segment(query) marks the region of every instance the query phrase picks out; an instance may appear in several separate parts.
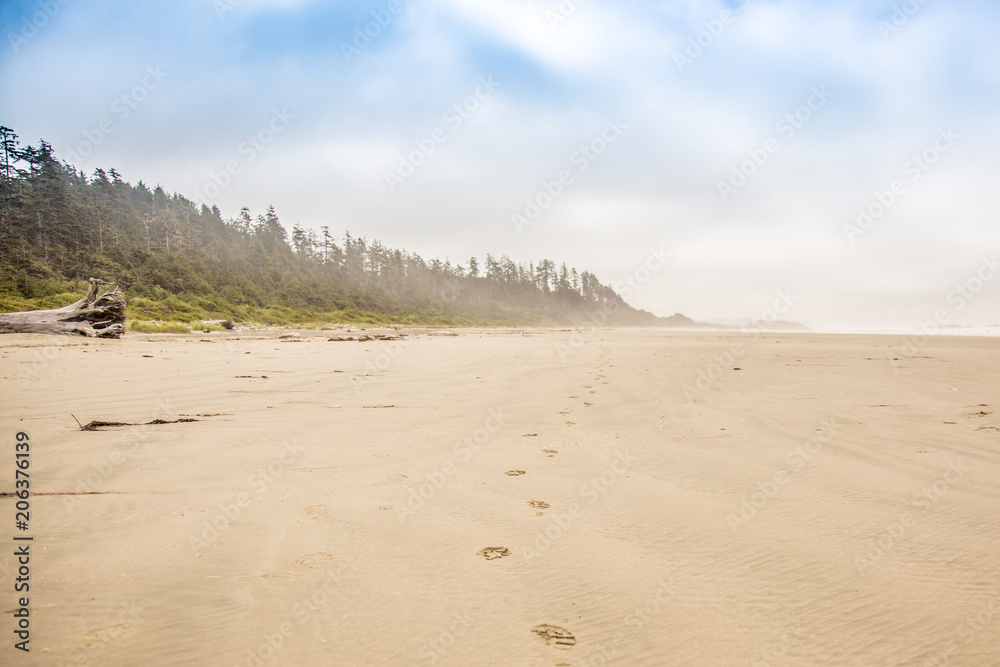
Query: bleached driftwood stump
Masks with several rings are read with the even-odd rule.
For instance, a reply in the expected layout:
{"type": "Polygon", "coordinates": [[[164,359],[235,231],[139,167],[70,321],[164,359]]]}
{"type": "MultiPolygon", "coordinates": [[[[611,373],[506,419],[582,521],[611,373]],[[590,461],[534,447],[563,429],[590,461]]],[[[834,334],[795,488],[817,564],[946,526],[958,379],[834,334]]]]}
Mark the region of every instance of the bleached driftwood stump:
{"type": "Polygon", "coordinates": [[[80,300],[62,308],[50,310],[40,310],[0,314],[0,333],[34,333],[64,335],[81,335],[91,337],[120,338],[125,332],[125,300],[118,288],[98,294],[99,286],[113,284],[102,280],[91,278],[86,296],[80,300]]]}

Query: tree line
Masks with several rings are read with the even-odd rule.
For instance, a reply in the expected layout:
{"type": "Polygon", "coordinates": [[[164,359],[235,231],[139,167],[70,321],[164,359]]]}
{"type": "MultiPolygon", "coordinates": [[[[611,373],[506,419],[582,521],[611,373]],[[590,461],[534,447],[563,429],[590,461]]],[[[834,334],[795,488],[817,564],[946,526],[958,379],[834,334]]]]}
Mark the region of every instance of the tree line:
{"type": "Polygon", "coordinates": [[[265,312],[267,320],[308,321],[333,314],[384,321],[503,324],[583,323],[593,312],[613,313],[610,321],[620,324],[653,324],[655,315],[630,308],[612,288],[601,284],[596,275],[545,259],[520,264],[505,256],[472,257],[459,263],[430,259],[346,232],[338,237],[325,226],[317,231],[295,225],[289,235],[272,207],[255,216],[245,207],[233,218],[225,219],[217,206],[199,205],[177,193],[124,180],[115,169],[96,169],[90,176],[55,157],[50,143],[22,146],[13,130],[0,126],[0,292],[28,299],[41,297],[92,276],[114,281],[126,291],[135,316],[182,314],[241,318],[265,312]]]}

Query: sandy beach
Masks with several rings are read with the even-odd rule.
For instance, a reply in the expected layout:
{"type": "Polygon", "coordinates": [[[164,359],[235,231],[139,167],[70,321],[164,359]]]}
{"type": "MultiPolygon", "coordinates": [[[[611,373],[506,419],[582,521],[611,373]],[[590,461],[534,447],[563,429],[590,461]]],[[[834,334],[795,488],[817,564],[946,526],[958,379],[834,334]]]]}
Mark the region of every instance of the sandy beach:
{"type": "Polygon", "coordinates": [[[120,342],[18,334],[0,338],[3,456],[0,491],[15,491],[15,433],[30,436],[30,654],[15,651],[15,497],[0,497],[6,545],[0,558],[0,603],[5,615],[1,664],[104,665],[778,665],[997,665],[1000,657],[1000,339],[991,338],[673,332],[662,330],[393,330],[237,332],[179,336],[130,334],[120,342]],[[83,432],[74,420],[130,423],[83,432]],[[402,340],[356,340],[360,335],[402,335],[402,340]]]}

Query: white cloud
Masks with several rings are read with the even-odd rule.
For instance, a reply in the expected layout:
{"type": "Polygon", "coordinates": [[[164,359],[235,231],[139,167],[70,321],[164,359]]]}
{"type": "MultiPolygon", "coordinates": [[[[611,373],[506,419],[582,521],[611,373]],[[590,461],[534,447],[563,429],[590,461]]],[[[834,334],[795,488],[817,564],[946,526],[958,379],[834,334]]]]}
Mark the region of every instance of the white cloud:
{"type": "MultiPolygon", "coordinates": [[[[777,287],[796,286],[805,295],[796,308],[801,318],[821,324],[877,322],[908,326],[940,300],[941,293],[985,248],[998,246],[992,169],[1000,144],[997,128],[996,13],[972,4],[930,3],[899,32],[883,39],[869,3],[755,1],[690,67],[678,73],[672,53],[728,4],[700,1],[628,3],[587,0],[553,30],[546,16],[558,2],[482,0],[431,0],[414,4],[356,59],[347,63],[336,46],[355,26],[331,25],[330,34],[273,59],[245,50],[250,21],[217,20],[208,4],[191,2],[154,18],[140,9],[96,15],[87,0],[78,0],[20,55],[0,54],[0,116],[28,141],[46,138],[60,151],[105,114],[110,101],[130,87],[145,65],[162,62],[171,76],[84,166],[115,166],[126,175],[190,195],[278,105],[297,114],[296,122],[217,198],[228,217],[247,204],[256,212],[273,203],[285,222],[345,229],[430,255],[507,254],[519,261],[547,257],[591,270],[610,282],[629,270],[652,242],[676,250],[676,261],[635,297],[635,304],[665,314],[679,311],[700,318],[753,316],[777,287]],[[869,233],[852,245],[844,237],[842,226],[948,123],[964,137],[869,233]],[[569,162],[571,154],[616,114],[630,128],[523,236],[512,232],[510,214],[569,162]],[[386,187],[383,173],[441,122],[443,111],[468,95],[480,75],[494,75],[502,86],[395,194],[386,187]],[[775,131],[774,121],[803,102],[812,85],[827,84],[835,96],[725,205],[714,185],[775,131]],[[199,38],[191,41],[176,28],[190,20],[199,38]]],[[[319,10],[320,3],[307,0],[244,0],[245,17],[284,8],[301,14],[319,10]]],[[[991,319],[1000,301],[994,293],[984,294],[970,317],[991,319]]],[[[275,32],[260,40],[264,48],[294,37],[275,32]]]]}

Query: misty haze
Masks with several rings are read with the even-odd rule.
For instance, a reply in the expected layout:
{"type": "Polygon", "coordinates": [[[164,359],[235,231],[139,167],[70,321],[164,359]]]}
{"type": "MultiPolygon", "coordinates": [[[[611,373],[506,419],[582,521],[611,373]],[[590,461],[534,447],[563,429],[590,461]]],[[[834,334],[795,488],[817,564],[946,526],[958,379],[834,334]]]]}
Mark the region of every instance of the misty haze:
{"type": "Polygon", "coordinates": [[[0,665],[472,665],[574,667],[653,665],[993,666],[1000,663],[1000,499],[1000,259],[995,197],[1000,7],[985,0],[824,3],[817,0],[722,0],[624,3],[607,0],[194,0],[164,1],[8,0],[0,5],[0,384],[2,438],[0,596],[6,618],[0,665]]]}

